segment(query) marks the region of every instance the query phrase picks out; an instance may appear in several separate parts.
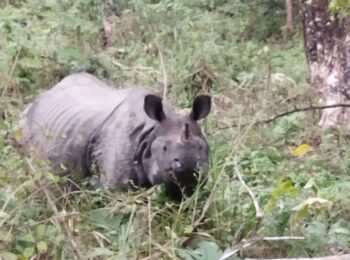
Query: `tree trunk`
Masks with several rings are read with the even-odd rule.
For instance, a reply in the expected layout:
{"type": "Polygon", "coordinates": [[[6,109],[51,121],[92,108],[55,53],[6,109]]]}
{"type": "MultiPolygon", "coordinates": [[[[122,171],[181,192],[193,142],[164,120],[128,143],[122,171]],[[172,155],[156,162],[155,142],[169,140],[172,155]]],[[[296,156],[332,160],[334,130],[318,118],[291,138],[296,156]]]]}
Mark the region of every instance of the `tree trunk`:
{"type": "Polygon", "coordinates": [[[117,33],[118,21],[122,15],[122,10],[121,5],[118,0],[103,0],[103,23],[106,39],[106,43],[107,47],[112,45],[115,39],[114,39],[117,33]]]}
{"type": "MultiPolygon", "coordinates": [[[[301,0],[301,14],[303,26],[304,39],[306,56],[308,61],[311,79],[311,84],[320,96],[324,105],[331,105],[339,103],[350,103],[350,22],[349,17],[341,19],[329,11],[329,6],[330,0],[301,0]]],[[[319,124],[324,127],[336,126],[350,123],[350,117],[349,108],[330,108],[323,111],[319,124]]]]}

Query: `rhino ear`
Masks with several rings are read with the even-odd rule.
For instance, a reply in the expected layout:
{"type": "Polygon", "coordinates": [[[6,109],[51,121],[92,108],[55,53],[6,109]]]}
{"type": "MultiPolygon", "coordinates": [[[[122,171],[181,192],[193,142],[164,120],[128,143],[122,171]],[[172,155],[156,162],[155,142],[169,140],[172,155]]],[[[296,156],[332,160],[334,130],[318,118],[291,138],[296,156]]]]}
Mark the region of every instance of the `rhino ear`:
{"type": "Polygon", "coordinates": [[[156,120],[160,122],[164,120],[166,118],[165,114],[163,110],[162,100],[160,97],[153,95],[146,95],[144,101],[144,109],[147,115],[152,119],[156,120]]]}
{"type": "Polygon", "coordinates": [[[193,103],[193,107],[191,112],[189,116],[192,119],[196,121],[206,117],[209,113],[211,108],[211,99],[209,96],[205,95],[201,95],[196,97],[193,103]]]}

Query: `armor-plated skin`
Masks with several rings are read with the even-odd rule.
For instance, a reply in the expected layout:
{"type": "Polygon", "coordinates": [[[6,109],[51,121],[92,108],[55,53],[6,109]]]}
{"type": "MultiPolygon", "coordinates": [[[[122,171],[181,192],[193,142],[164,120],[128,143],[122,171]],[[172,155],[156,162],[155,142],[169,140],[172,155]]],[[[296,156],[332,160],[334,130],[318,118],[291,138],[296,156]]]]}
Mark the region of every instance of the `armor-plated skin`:
{"type": "Polygon", "coordinates": [[[170,185],[177,183],[182,187],[191,186],[196,184],[195,172],[208,162],[208,145],[196,121],[206,116],[210,110],[210,98],[206,96],[196,97],[191,114],[186,116],[180,116],[175,113],[168,104],[148,90],[143,88],[136,88],[118,89],[110,87],[93,76],[85,72],[68,76],[51,89],[43,93],[32,103],[24,111],[21,122],[23,129],[22,143],[28,152],[31,148],[35,148],[41,157],[49,160],[55,169],[62,169],[62,165],[69,170],[82,171],[86,176],[91,175],[91,165],[96,165],[101,175],[101,181],[102,185],[111,189],[135,186],[147,187],[162,183],[170,185]]]}

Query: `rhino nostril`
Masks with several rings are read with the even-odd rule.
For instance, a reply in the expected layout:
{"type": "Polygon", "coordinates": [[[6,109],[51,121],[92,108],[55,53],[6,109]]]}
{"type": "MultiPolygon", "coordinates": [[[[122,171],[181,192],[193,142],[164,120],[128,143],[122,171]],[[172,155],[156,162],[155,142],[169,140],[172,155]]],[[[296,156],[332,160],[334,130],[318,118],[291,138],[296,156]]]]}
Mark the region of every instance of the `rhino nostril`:
{"type": "Polygon", "coordinates": [[[175,158],[173,164],[172,163],[172,168],[175,170],[177,170],[181,168],[181,163],[180,163],[179,159],[175,158]]]}

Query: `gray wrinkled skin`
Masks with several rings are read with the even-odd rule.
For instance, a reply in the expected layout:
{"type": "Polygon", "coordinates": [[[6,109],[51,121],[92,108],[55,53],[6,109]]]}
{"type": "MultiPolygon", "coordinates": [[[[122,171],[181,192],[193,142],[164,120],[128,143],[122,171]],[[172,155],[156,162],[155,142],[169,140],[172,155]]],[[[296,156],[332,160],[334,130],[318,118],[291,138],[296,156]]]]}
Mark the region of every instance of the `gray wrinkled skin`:
{"type": "Polygon", "coordinates": [[[195,172],[208,163],[208,145],[196,121],[206,116],[210,110],[210,99],[206,96],[197,97],[191,115],[181,116],[177,115],[166,103],[146,89],[140,88],[116,89],[108,86],[90,74],[80,73],[66,77],[51,89],[43,93],[32,103],[27,107],[22,116],[21,124],[23,128],[23,136],[21,142],[28,153],[33,148],[42,157],[49,160],[56,169],[66,168],[69,170],[82,172],[87,176],[91,175],[91,168],[92,164],[96,165],[101,175],[101,184],[110,189],[120,188],[124,189],[134,186],[147,187],[165,182],[173,190],[175,184],[181,187],[192,186],[196,184],[195,172]]]}

